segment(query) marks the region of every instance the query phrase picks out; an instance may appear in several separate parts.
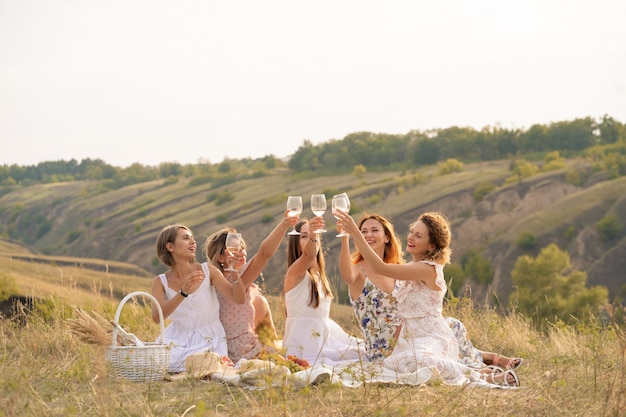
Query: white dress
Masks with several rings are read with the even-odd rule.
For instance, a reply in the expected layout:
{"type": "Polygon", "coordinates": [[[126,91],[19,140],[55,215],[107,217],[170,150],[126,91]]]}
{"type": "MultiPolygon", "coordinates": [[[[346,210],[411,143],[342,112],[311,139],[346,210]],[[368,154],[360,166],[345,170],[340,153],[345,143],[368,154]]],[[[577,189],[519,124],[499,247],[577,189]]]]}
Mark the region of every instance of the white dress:
{"type": "Polygon", "coordinates": [[[448,322],[442,315],[443,299],[446,292],[446,285],[443,273],[443,267],[436,263],[428,261],[421,261],[435,267],[437,275],[435,283],[442,290],[436,291],[431,289],[421,282],[415,281],[399,281],[393,293],[398,302],[398,312],[402,321],[402,328],[396,346],[390,356],[384,359],[384,367],[400,374],[412,374],[423,368],[432,368],[444,383],[452,385],[461,385],[471,381],[480,381],[479,374],[469,367],[458,362],[459,354],[458,344],[448,322]]]}
{"type": "Polygon", "coordinates": [[[283,343],[288,355],[293,355],[306,360],[312,365],[321,365],[331,366],[344,361],[367,360],[365,346],[362,340],[348,334],[333,320],[329,318],[331,303],[331,299],[327,297],[319,282],[317,288],[320,295],[320,302],[317,308],[309,307],[309,291],[311,276],[307,271],[305,278],[294,288],[285,294],[286,314],[285,330],[283,343]]]}
{"type": "MultiPolygon", "coordinates": [[[[172,343],[169,372],[181,372],[185,370],[185,361],[188,356],[199,351],[211,351],[223,356],[227,355],[227,346],[225,332],[219,318],[219,304],[215,287],[211,284],[209,270],[206,263],[201,264],[205,277],[199,288],[182,301],[178,307],[166,318],[171,321],[164,332],[165,343],[172,343]]],[[[165,289],[165,300],[169,300],[180,293],[168,287],[166,275],[162,273],[159,277],[165,289]]]]}

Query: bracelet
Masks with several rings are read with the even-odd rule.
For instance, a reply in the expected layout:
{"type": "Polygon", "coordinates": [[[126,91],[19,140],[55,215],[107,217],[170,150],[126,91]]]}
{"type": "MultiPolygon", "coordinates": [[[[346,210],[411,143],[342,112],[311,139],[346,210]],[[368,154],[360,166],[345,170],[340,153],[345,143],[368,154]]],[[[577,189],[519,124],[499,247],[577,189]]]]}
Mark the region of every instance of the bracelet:
{"type": "Polygon", "coordinates": [[[237,287],[240,281],[240,280],[238,277],[236,280],[232,282],[232,285],[235,287],[237,287]]]}
{"type": "Polygon", "coordinates": [[[184,297],[185,298],[187,298],[189,294],[186,294],[181,287],[179,294],[180,292],[180,295],[184,297]]]}

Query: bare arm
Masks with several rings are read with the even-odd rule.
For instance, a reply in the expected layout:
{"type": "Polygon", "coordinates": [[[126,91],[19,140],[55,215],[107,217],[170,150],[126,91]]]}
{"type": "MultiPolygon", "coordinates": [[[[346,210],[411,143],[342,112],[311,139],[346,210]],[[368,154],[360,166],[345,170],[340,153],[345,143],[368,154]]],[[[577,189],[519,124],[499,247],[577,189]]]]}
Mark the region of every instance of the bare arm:
{"type": "MultiPolygon", "coordinates": [[[[165,289],[159,277],[157,276],[153,278],[151,294],[156,298],[161,308],[163,315],[164,320],[182,303],[185,298],[180,293],[169,300],[165,301],[165,289]]],[[[185,279],[181,288],[186,294],[190,294],[196,291],[200,286],[205,277],[202,270],[197,270],[188,275],[185,279]]],[[[155,323],[159,323],[160,319],[156,305],[152,304],[151,313],[152,318],[155,323]]]]}
{"type": "Polygon", "coordinates": [[[419,262],[415,262],[404,264],[389,264],[384,262],[367,243],[364,237],[360,232],[357,225],[352,218],[346,213],[340,212],[336,214],[340,221],[342,229],[349,233],[353,239],[356,246],[361,253],[365,261],[375,273],[395,278],[396,279],[410,281],[419,281],[424,282],[430,289],[441,290],[435,285],[436,273],[435,268],[431,265],[419,262]]]}
{"type": "Polygon", "coordinates": [[[214,285],[216,289],[228,299],[238,304],[243,304],[245,301],[245,291],[246,287],[241,283],[238,271],[231,272],[231,277],[235,279],[234,283],[232,283],[226,279],[220,270],[212,264],[208,264],[212,284],[214,285]]]}
{"type": "Polygon", "coordinates": [[[259,294],[255,298],[253,302],[255,310],[255,330],[262,324],[267,325],[272,333],[271,335],[274,339],[278,339],[270,307],[268,302],[266,298],[259,294]]]}
{"type": "Polygon", "coordinates": [[[304,278],[308,269],[315,263],[318,250],[318,242],[319,236],[314,233],[315,231],[324,227],[324,220],[320,217],[315,217],[309,221],[309,229],[307,241],[302,250],[301,256],[287,269],[284,286],[284,291],[287,292],[296,287],[304,278]]]}
{"type": "Polygon", "coordinates": [[[349,235],[341,237],[341,245],[339,263],[339,268],[340,276],[347,285],[352,299],[355,299],[362,290],[364,283],[364,277],[360,269],[352,264],[350,253],[349,235]]]}
{"type": "MultiPolygon", "coordinates": [[[[163,313],[164,320],[168,317],[184,299],[180,294],[166,302],[165,299],[165,289],[162,284],[158,276],[153,278],[151,294],[155,297],[159,304],[163,313]]],[[[151,315],[154,322],[158,324],[160,321],[160,319],[156,305],[153,302],[151,310],[151,315]]]]}
{"type": "Polygon", "coordinates": [[[285,210],[281,221],[262,242],[257,253],[253,256],[245,270],[241,275],[241,279],[245,287],[251,285],[259,275],[280,246],[283,238],[290,227],[296,224],[299,218],[298,216],[292,217],[288,216],[289,210],[285,210]]]}

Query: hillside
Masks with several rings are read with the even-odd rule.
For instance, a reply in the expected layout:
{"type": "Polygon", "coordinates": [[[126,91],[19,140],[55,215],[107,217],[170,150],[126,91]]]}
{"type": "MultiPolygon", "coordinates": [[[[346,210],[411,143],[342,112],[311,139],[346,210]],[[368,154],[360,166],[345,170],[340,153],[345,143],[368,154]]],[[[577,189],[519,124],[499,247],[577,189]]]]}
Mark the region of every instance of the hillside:
{"type": "MultiPolygon", "coordinates": [[[[235,226],[242,232],[252,253],[281,217],[288,194],[302,195],[305,202],[304,216],[312,216],[307,201],[311,193],[323,192],[327,195],[345,191],[350,195],[353,215],[357,219],[362,211],[377,212],[390,217],[403,241],[409,225],[423,210],[437,210],[447,214],[453,225],[453,262],[460,262],[462,255],[470,249],[480,250],[491,262],[495,273],[491,286],[470,283],[474,298],[482,298],[492,291],[505,300],[511,289],[510,273],[519,255],[536,255],[542,247],[553,242],[570,254],[572,266],[588,273],[588,285],[606,285],[615,297],[626,280],[626,260],[623,254],[626,247],[626,229],[610,240],[601,240],[595,224],[608,215],[614,215],[622,224],[626,224],[626,177],[608,180],[601,175],[591,176],[580,186],[566,181],[566,170],[543,173],[505,186],[505,180],[511,176],[510,161],[466,164],[461,172],[440,176],[434,166],[412,172],[367,173],[361,178],[348,174],[302,179],[283,169],[262,177],[242,180],[214,188],[211,182],[194,186],[191,178],[180,178],[176,181],[157,180],[103,192],[97,181],[78,181],[17,188],[0,197],[0,231],[25,244],[37,254],[58,257],[95,259],[92,264],[113,266],[116,261],[137,267],[124,267],[120,272],[148,278],[163,270],[154,253],[154,242],[159,231],[165,224],[182,223],[192,228],[197,238],[200,249],[207,235],[222,227],[235,226]],[[536,239],[536,245],[528,249],[521,249],[516,242],[522,233],[531,233],[536,239]],[[494,188],[482,198],[474,198],[476,187],[489,183],[494,188]],[[212,197],[217,193],[227,193],[234,198],[222,205],[212,197]]],[[[326,216],[328,233],[324,236],[329,276],[340,289],[344,288],[337,276],[337,252],[339,240],[334,237],[334,221],[328,209],[326,216]]],[[[263,273],[269,293],[278,294],[282,287],[281,281],[285,268],[285,243],[263,273]]],[[[199,260],[205,259],[199,249],[199,260]]]]}

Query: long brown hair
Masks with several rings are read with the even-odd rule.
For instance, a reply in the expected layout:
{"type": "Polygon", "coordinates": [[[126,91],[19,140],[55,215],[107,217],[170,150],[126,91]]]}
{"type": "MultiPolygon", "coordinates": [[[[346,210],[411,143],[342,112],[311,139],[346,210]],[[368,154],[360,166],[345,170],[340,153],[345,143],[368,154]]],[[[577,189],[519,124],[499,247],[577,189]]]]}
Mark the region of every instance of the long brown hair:
{"type": "MultiPolygon", "coordinates": [[[[316,256],[317,271],[316,271],[309,267],[308,271],[311,276],[310,283],[310,291],[309,306],[316,308],[319,306],[320,298],[315,280],[313,279],[313,275],[318,274],[323,290],[327,297],[332,299],[334,297],[325,270],[325,262],[321,242],[321,236],[318,236],[319,244],[316,256]]],[[[300,235],[289,235],[287,251],[288,263],[288,269],[302,254],[302,250],[300,244],[300,235]]],[[[305,219],[296,224],[295,229],[299,232],[304,224],[309,222],[305,219]]]]}
{"type": "MultiPolygon", "coordinates": [[[[371,219],[379,222],[382,226],[385,234],[389,240],[385,245],[383,257],[383,261],[386,263],[400,264],[405,262],[402,246],[400,239],[396,233],[393,224],[384,217],[378,214],[366,214],[359,220],[358,225],[360,230],[364,222],[371,219]]],[[[352,263],[355,264],[364,259],[358,248],[352,253],[352,263]]]]}

